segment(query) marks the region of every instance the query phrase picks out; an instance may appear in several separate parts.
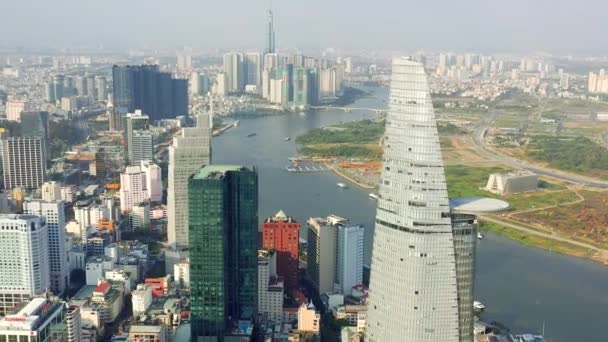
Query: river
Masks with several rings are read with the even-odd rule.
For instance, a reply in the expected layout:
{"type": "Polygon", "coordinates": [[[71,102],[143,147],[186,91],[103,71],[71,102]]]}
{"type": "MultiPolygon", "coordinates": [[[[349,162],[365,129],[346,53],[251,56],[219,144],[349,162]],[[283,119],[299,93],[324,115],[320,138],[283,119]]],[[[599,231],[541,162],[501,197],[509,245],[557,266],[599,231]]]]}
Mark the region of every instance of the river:
{"type": "MultiPolygon", "coordinates": [[[[517,333],[527,332],[540,333],[544,323],[547,342],[570,342],[574,341],[599,342],[608,341],[608,332],[604,325],[608,320],[608,270],[603,266],[590,261],[560,255],[524,246],[499,236],[486,233],[486,238],[478,243],[475,297],[488,307],[482,317],[487,321],[498,321],[510,327],[517,333]]],[[[213,139],[212,156],[214,164],[240,164],[256,167],[259,175],[259,209],[260,221],[282,209],[302,223],[301,236],[305,236],[305,222],[308,217],[321,217],[334,214],[350,219],[352,223],[365,225],[366,229],[366,246],[365,261],[369,260],[371,250],[370,241],[375,213],[375,201],[368,197],[369,192],[354,185],[345,190],[338,189],[335,184],[344,180],[330,172],[308,173],[291,173],[284,170],[289,158],[296,155],[295,137],[309,130],[348,121],[353,121],[376,116],[371,112],[354,110],[348,113],[340,110],[260,116],[239,116],[240,125],[213,139]],[[255,137],[246,137],[251,133],[257,133],[255,137]],[[285,141],[285,137],[292,137],[291,141],[285,141]]],[[[386,105],[382,100],[387,98],[387,88],[370,88],[376,97],[360,99],[351,106],[361,108],[381,108],[386,105]]]]}

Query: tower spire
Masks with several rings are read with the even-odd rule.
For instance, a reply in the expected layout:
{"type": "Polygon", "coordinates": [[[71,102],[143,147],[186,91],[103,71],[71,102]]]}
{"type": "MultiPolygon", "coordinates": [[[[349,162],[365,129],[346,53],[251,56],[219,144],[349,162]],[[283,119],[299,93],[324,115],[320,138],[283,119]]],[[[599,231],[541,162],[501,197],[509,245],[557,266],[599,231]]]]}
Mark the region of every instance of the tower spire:
{"type": "Polygon", "coordinates": [[[268,42],[267,53],[275,53],[275,39],[274,24],[272,6],[272,2],[270,2],[270,5],[268,11],[268,42]]]}

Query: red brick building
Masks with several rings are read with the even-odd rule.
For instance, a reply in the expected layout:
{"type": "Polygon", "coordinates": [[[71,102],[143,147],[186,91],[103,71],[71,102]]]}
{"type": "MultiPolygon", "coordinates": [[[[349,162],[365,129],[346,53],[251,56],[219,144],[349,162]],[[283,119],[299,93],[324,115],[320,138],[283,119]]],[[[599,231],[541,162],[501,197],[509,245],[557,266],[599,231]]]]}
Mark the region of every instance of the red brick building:
{"type": "Polygon", "coordinates": [[[298,288],[299,243],[299,236],[300,224],[291,217],[287,216],[281,209],[275,216],[267,218],[263,224],[263,249],[274,249],[277,253],[277,274],[283,278],[286,290],[293,290],[298,288]]]}

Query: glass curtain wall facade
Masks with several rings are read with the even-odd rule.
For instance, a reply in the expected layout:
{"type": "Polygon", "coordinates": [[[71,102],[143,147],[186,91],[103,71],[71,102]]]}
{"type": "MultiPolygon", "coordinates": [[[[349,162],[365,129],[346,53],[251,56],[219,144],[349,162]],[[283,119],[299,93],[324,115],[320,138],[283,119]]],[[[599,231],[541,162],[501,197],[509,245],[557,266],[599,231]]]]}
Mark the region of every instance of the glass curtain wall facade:
{"type": "Polygon", "coordinates": [[[202,337],[217,337],[219,342],[224,340],[224,334],[229,333],[236,320],[253,320],[257,313],[257,258],[258,192],[256,171],[240,166],[213,165],[203,167],[189,178],[188,192],[189,202],[190,277],[191,283],[191,340],[195,341],[202,337]]]}
{"type": "Polygon", "coordinates": [[[461,325],[465,320],[461,315],[459,295],[472,290],[472,284],[458,283],[472,277],[473,267],[458,269],[458,265],[467,265],[455,254],[468,254],[456,250],[455,241],[436,122],[426,76],[423,65],[408,58],[393,59],[389,106],[386,124],[386,136],[383,143],[384,152],[372,253],[367,336],[366,340],[374,342],[409,341],[425,342],[438,341],[472,341],[472,335],[467,335],[461,325]]]}

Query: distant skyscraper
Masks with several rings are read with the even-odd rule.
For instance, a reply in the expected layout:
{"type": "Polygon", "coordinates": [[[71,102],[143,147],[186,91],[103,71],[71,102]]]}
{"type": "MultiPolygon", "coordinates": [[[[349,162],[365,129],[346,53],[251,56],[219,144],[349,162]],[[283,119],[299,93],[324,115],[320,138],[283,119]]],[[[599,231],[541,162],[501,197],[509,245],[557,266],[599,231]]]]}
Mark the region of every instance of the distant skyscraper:
{"type": "Polygon", "coordinates": [[[264,222],[262,231],[263,235],[262,240],[262,247],[269,250],[275,250],[277,254],[276,258],[277,264],[277,274],[284,278],[285,287],[289,290],[293,290],[298,288],[299,266],[299,238],[300,224],[291,217],[287,216],[282,210],[272,217],[268,217],[264,222]]]}
{"type": "Polygon", "coordinates": [[[49,115],[48,112],[42,111],[36,111],[32,112],[21,112],[21,136],[26,137],[40,137],[42,140],[44,153],[47,155],[47,149],[49,136],[48,119],[49,115]]]}
{"type": "Polygon", "coordinates": [[[266,52],[269,53],[276,53],[275,40],[274,21],[273,17],[273,13],[271,9],[269,9],[268,14],[268,47],[266,52]]]}
{"type": "Polygon", "coordinates": [[[361,226],[354,226],[346,224],[342,224],[337,226],[337,244],[336,267],[336,284],[338,284],[341,292],[345,295],[351,295],[353,286],[362,284],[363,278],[364,241],[364,233],[365,229],[361,226]]]}
{"type": "Polygon", "coordinates": [[[114,65],[112,70],[113,74],[113,86],[114,110],[124,114],[132,112],[139,109],[149,116],[152,121],[184,115],[188,115],[188,89],[187,80],[176,79],[172,79],[171,74],[160,71],[158,65],[122,66],[114,65]]]}
{"type": "Polygon", "coordinates": [[[2,164],[4,175],[4,185],[6,189],[12,189],[16,187],[23,187],[27,189],[34,189],[39,188],[46,178],[46,155],[44,149],[43,139],[39,137],[13,137],[0,140],[2,151],[2,164]]]}
{"type": "Polygon", "coordinates": [[[167,202],[168,216],[168,243],[172,246],[178,248],[188,248],[188,178],[203,166],[209,164],[211,156],[210,146],[211,132],[208,115],[201,114],[197,118],[197,126],[184,128],[182,130],[181,135],[174,137],[173,142],[169,149],[168,194],[167,202]]]}
{"type": "Polygon", "coordinates": [[[244,90],[244,86],[246,82],[244,71],[244,61],[243,54],[239,53],[226,53],[223,57],[223,63],[224,71],[226,74],[228,82],[228,92],[240,92],[244,90]]]}
{"type": "Polygon", "coordinates": [[[256,87],[256,92],[261,94],[262,63],[263,65],[262,56],[259,52],[250,52],[245,54],[245,66],[244,66],[246,77],[246,85],[251,85],[256,87]]]}
{"type": "Polygon", "coordinates": [[[220,341],[224,341],[223,336],[231,330],[237,320],[253,321],[257,314],[257,284],[258,184],[256,171],[240,166],[213,165],[202,168],[189,178],[188,184],[189,202],[190,270],[191,290],[193,294],[191,298],[191,323],[192,341],[198,341],[200,337],[218,336],[220,341]]]}
{"type": "Polygon", "coordinates": [[[99,101],[107,101],[107,80],[105,76],[96,76],[95,78],[96,92],[95,98],[99,101]]]}
{"type": "Polygon", "coordinates": [[[472,284],[465,284],[462,279],[472,279],[473,267],[460,267],[468,262],[459,262],[459,255],[463,255],[463,248],[456,248],[441,153],[432,102],[423,65],[405,58],[393,59],[393,65],[389,106],[384,144],[384,163],[381,178],[372,253],[367,339],[372,342],[411,341],[472,341],[472,331],[462,325],[472,317],[464,317],[472,314],[472,304],[461,297],[472,288],[472,284]],[[465,312],[460,308],[471,308],[465,312]]]}
{"type": "Polygon", "coordinates": [[[48,261],[50,273],[50,287],[54,294],[59,295],[63,295],[65,291],[69,289],[69,272],[68,257],[66,245],[67,244],[65,223],[65,205],[63,201],[50,201],[30,200],[24,202],[23,213],[31,215],[41,216],[46,219],[48,235],[48,250],[49,252],[48,261]]]}
{"type": "Polygon", "coordinates": [[[144,115],[139,109],[134,113],[129,113],[123,117],[123,138],[125,150],[125,160],[128,165],[139,165],[141,161],[151,161],[153,158],[153,144],[151,132],[148,131],[149,125],[149,119],[148,115],[144,115]]]}
{"type": "Polygon", "coordinates": [[[55,99],[59,101],[60,99],[64,97],[64,76],[62,75],[55,75],[53,79],[53,82],[55,99]]]}
{"type": "Polygon", "coordinates": [[[4,315],[19,304],[29,301],[32,297],[42,295],[49,289],[50,281],[48,250],[48,233],[45,219],[37,216],[5,214],[0,216],[0,250],[4,251],[0,256],[0,314],[4,315]]]}

